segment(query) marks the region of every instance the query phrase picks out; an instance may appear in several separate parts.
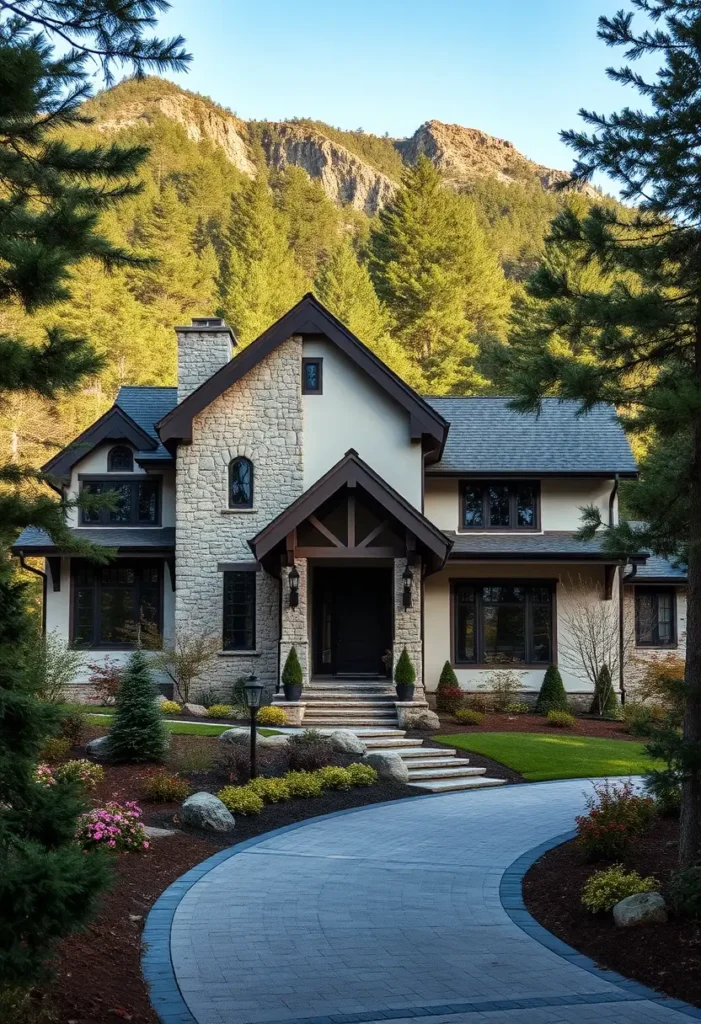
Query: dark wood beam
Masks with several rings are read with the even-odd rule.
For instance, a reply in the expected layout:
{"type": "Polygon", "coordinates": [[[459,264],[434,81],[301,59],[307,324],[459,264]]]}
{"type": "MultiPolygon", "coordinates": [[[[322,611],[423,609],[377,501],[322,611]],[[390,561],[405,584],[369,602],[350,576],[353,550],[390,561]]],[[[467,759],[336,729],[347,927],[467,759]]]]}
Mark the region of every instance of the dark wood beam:
{"type": "Polygon", "coordinates": [[[356,545],[356,496],[354,490],[348,493],[347,502],[347,545],[348,549],[355,549],[356,545]]]}
{"type": "Polygon", "coordinates": [[[368,534],[357,546],[359,548],[364,548],[369,546],[383,531],[389,524],[389,520],[385,519],[368,534]]]}
{"type": "Polygon", "coordinates": [[[335,547],[340,548],[344,547],[343,542],[329,529],[314,515],[310,515],[308,521],[313,527],[330,541],[335,547]]]}
{"type": "Polygon", "coordinates": [[[300,558],[342,558],[350,560],[376,558],[392,558],[401,557],[403,550],[390,547],[358,547],[350,549],[336,549],[328,547],[298,547],[295,554],[300,558]]]}
{"type": "Polygon", "coordinates": [[[286,537],[286,547],[287,565],[290,567],[294,565],[297,543],[297,531],[296,528],[288,533],[286,537]]]}
{"type": "Polygon", "coordinates": [[[52,590],[55,592],[60,592],[61,586],[61,557],[47,557],[46,561],[51,579],[52,585],[52,590]]]}
{"type": "Polygon", "coordinates": [[[613,595],[613,588],[616,571],[616,565],[609,564],[604,567],[605,578],[604,576],[604,600],[611,600],[613,595]]]}

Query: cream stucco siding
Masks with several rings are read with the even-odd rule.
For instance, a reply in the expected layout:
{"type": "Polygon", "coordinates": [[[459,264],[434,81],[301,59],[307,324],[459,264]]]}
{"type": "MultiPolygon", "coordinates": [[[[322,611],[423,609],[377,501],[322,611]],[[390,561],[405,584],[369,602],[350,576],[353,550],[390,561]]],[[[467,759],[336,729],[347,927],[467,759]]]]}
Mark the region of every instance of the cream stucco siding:
{"type": "MultiPolygon", "coordinates": [[[[80,489],[80,476],[86,474],[104,474],[106,478],[122,475],[108,473],[107,468],[108,453],[118,442],[120,446],[131,447],[126,443],[113,441],[97,447],[88,453],[73,467],[68,488],[68,498],[76,498],[80,489]]],[[[161,527],[175,527],[175,476],[173,468],[165,468],[159,473],[146,471],[134,462],[133,476],[138,477],[147,477],[152,478],[158,475],[162,476],[161,513],[161,527]]],[[[72,507],[68,513],[67,524],[72,527],[79,527],[80,510],[72,507]]],[[[148,528],[141,525],[140,529],[148,528]]]]}
{"type": "Polygon", "coordinates": [[[321,341],[304,341],[303,351],[304,357],[321,357],[323,361],[323,394],[302,396],[303,418],[304,480],[305,490],[333,466],[351,448],[393,487],[417,508],[421,507],[422,452],[420,444],[411,442],[409,415],[333,344],[321,341]]]}

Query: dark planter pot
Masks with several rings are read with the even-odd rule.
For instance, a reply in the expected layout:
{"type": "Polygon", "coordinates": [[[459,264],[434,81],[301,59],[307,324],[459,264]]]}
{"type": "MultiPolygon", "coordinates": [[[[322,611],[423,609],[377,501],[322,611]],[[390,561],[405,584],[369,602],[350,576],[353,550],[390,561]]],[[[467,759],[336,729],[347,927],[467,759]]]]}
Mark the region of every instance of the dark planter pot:
{"type": "Polygon", "coordinates": [[[413,700],[415,687],[414,684],[402,683],[396,683],[396,691],[398,702],[409,702],[413,700]]]}
{"type": "Polygon", "coordinates": [[[283,685],[285,700],[289,702],[298,702],[301,698],[303,688],[302,684],[292,683],[285,683],[283,685]]]}

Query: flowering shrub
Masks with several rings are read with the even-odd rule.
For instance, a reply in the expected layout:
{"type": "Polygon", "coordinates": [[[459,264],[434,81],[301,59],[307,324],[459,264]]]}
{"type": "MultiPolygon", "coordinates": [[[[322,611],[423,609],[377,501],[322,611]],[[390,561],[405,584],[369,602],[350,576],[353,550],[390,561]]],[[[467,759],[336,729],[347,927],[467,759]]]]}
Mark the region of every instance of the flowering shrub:
{"type": "Polygon", "coordinates": [[[301,797],[314,797],[321,796],[323,788],[322,783],[316,772],[306,771],[288,771],[284,777],[287,785],[292,796],[301,797]]]}
{"type": "Polygon", "coordinates": [[[191,793],[191,788],[188,782],[175,774],[170,774],[165,771],[159,771],[145,780],[142,785],[142,795],[145,800],[165,803],[184,800],[191,793]]]}
{"type": "Polygon", "coordinates": [[[275,803],[290,799],[291,794],[288,785],[284,779],[274,778],[265,778],[259,777],[249,783],[248,788],[258,796],[266,803],[275,803]]]}
{"type": "Polygon", "coordinates": [[[104,779],[104,769],[99,765],[85,759],[66,761],[57,768],[55,774],[56,778],[67,781],[77,782],[87,789],[92,789],[104,779]]]}
{"type": "Polygon", "coordinates": [[[576,819],[580,848],[587,859],[616,859],[624,854],[632,838],[645,830],[655,812],[655,804],[651,797],[637,795],[632,782],[628,780],[622,783],[605,783],[594,786],[595,794],[587,798],[586,805],[589,813],[576,819]]]}
{"type": "Polygon", "coordinates": [[[257,716],[258,724],[262,726],[284,726],[287,721],[284,709],[270,705],[260,709],[257,716]]]}
{"type": "Polygon", "coordinates": [[[456,710],[454,714],[455,721],[461,724],[470,725],[480,725],[484,718],[484,714],[471,708],[462,707],[456,710]]]}
{"type": "Polygon", "coordinates": [[[207,713],[208,717],[217,718],[225,718],[230,717],[233,709],[232,705],[226,704],[213,704],[207,708],[207,713]]]}
{"type": "Polygon", "coordinates": [[[53,786],[56,782],[52,768],[48,764],[40,763],[35,768],[33,776],[35,782],[48,786],[53,786]]]}
{"type": "Polygon", "coordinates": [[[656,891],[659,885],[658,881],[652,876],[644,878],[634,871],[626,872],[621,864],[617,864],[607,869],[595,872],[587,881],[582,890],[581,902],[592,914],[610,910],[619,902],[626,897],[641,893],[656,891]]]}
{"type": "Polygon", "coordinates": [[[546,723],[551,726],[558,728],[574,728],[576,721],[575,717],[568,712],[554,709],[547,711],[546,719],[546,723]]]}
{"type": "Polygon", "coordinates": [[[76,835],[85,850],[97,847],[120,851],[138,851],[149,848],[150,844],[141,822],[142,810],[133,800],[122,805],[111,801],[105,807],[95,809],[81,817],[76,835]]]}
{"type": "Polygon", "coordinates": [[[160,709],[163,714],[180,714],[182,711],[182,707],[178,702],[170,700],[166,700],[160,703],[160,709]]]}
{"type": "Polygon", "coordinates": [[[327,766],[318,770],[314,774],[319,778],[324,789],[329,789],[346,790],[351,788],[352,784],[352,779],[348,772],[345,768],[332,766],[327,766]]]}
{"type": "Polygon", "coordinates": [[[232,813],[238,813],[244,815],[254,815],[260,813],[264,807],[263,800],[252,790],[250,783],[244,786],[227,786],[218,792],[217,796],[232,813]]]}
{"type": "Polygon", "coordinates": [[[369,786],[374,784],[378,778],[378,773],[372,766],[359,763],[353,763],[347,766],[346,770],[351,779],[352,786],[369,786]]]}
{"type": "Polygon", "coordinates": [[[524,702],[514,702],[505,706],[504,711],[511,714],[527,714],[531,709],[528,703],[524,702]]]}

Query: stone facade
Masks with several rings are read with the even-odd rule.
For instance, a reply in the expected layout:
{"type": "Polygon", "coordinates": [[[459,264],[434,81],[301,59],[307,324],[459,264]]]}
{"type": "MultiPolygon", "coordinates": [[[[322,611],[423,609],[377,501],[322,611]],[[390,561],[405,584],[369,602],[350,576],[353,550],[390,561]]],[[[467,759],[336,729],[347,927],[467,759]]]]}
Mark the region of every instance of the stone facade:
{"type": "Polygon", "coordinates": [[[227,325],[222,320],[220,330],[209,326],[198,331],[194,320],[193,326],[176,328],[178,351],[178,399],[180,403],[206,380],[230,361],[232,354],[232,336],[227,325]]]}
{"type": "Polygon", "coordinates": [[[295,560],[295,566],[299,574],[299,604],[295,607],[290,607],[290,595],[289,574],[291,567],[283,568],[281,575],[281,631],[279,647],[279,666],[280,680],[287,656],[292,647],[296,649],[303,675],[303,686],[309,682],[310,672],[308,609],[310,604],[309,583],[306,558],[295,560]]]}
{"type": "Polygon", "coordinates": [[[420,560],[416,558],[416,563],[410,568],[413,576],[412,585],[412,602],[410,608],[405,608],[403,601],[404,583],[403,574],[407,565],[407,558],[394,558],[394,632],[393,655],[393,674],[395,665],[405,646],[416,671],[415,696],[422,697],[424,692],[423,679],[423,649],[421,629],[422,607],[422,574],[420,560]]]}
{"type": "Polygon", "coordinates": [[[623,611],[624,619],[624,631],[631,639],[624,665],[624,683],[627,700],[635,700],[646,669],[651,663],[663,661],[671,656],[682,660],[686,658],[686,614],[687,593],[686,586],[674,587],[676,598],[676,628],[677,646],[668,648],[635,647],[635,586],[625,586],[624,591],[623,611]]]}
{"type": "MultiPolygon", "coordinates": [[[[303,484],[301,377],[302,342],[291,337],[194,418],[192,444],[179,446],[177,454],[176,562],[178,569],[175,609],[176,632],[222,636],[223,575],[217,563],[252,562],[252,553],[248,541],[302,493],[303,484]],[[253,509],[242,510],[228,509],[228,465],[237,456],[247,456],[254,465],[253,509]]],[[[277,684],[280,598],[280,580],[263,571],[256,573],[256,650],[252,652],[222,652],[207,670],[206,684],[226,697],[237,678],[254,672],[272,694],[277,684]]],[[[189,332],[183,335],[183,344],[194,336],[189,332]]]]}

